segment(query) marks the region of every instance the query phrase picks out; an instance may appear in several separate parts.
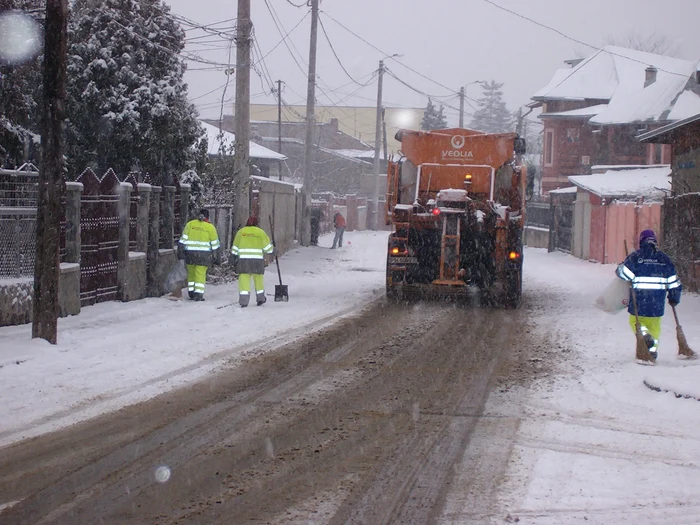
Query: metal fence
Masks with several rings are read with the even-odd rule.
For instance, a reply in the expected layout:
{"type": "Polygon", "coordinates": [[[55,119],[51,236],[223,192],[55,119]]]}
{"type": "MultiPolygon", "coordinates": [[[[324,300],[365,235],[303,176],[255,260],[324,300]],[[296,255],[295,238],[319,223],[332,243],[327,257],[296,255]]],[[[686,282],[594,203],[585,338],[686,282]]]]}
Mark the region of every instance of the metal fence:
{"type": "Polygon", "coordinates": [[[529,202],[526,206],[526,225],[529,226],[544,228],[549,230],[551,223],[551,207],[549,202],[529,202]]]}
{"type": "Polygon", "coordinates": [[[38,203],[38,179],[39,175],[36,167],[30,164],[26,164],[16,170],[10,170],[0,169],[0,207],[36,207],[38,203]]]}
{"type": "Polygon", "coordinates": [[[35,247],[36,237],[36,208],[20,208],[0,207],[0,256],[0,279],[8,279],[26,277],[32,277],[34,273],[35,247]]]}

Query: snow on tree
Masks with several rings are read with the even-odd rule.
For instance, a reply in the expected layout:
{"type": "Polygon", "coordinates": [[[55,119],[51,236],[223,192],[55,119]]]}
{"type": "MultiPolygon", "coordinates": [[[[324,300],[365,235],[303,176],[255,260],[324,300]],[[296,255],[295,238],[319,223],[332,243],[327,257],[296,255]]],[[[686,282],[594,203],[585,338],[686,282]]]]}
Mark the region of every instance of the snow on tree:
{"type": "Polygon", "coordinates": [[[74,175],[89,166],[101,173],[112,167],[118,174],[134,169],[152,173],[180,173],[190,167],[195,155],[194,147],[202,133],[194,106],[187,102],[187,85],[182,81],[186,66],[180,54],[185,44],[185,34],[162,0],[75,0],[69,25],[68,106],[67,148],[69,164],[74,175]]]}
{"type": "MultiPolygon", "coordinates": [[[[14,168],[28,161],[38,164],[38,149],[40,129],[41,95],[41,57],[35,57],[22,63],[3,63],[0,59],[0,167],[14,168]]],[[[43,0],[0,0],[0,13],[6,13],[12,10],[20,11],[30,16],[39,17],[43,12],[44,4],[43,0]]]]}
{"type": "Polygon", "coordinates": [[[444,108],[441,104],[439,110],[438,110],[429,97],[427,106],[420,124],[420,129],[428,131],[428,130],[443,129],[447,128],[447,119],[444,113],[444,108]]]}
{"type": "Polygon", "coordinates": [[[483,95],[477,102],[479,107],[474,113],[470,126],[473,129],[483,131],[489,133],[500,133],[512,131],[514,127],[513,117],[503,100],[502,83],[498,83],[493,81],[482,83],[483,95]]]}

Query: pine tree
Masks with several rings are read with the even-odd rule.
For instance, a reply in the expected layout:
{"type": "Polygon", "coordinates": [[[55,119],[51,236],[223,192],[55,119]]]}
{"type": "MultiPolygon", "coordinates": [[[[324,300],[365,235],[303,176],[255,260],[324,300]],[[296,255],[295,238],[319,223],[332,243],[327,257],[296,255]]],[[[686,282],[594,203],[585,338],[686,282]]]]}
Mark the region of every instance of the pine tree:
{"type": "Polygon", "coordinates": [[[482,83],[483,95],[477,102],[479,107],[474,113],[470,126],[473,129],[489,133],[500,133],[512,131],[514,127],[514,120],[512,114],[508,110],[503,100],[502,83],[498,83],[493,81],[482,83]]]}
{"type": "Polygon", "coordinates": [[[444,111],[442,104],[438,110],[430,98],[429,100],[420,125],[421,130],[428,130],[443,129],[447,128],[447,120],[444,111]]]}
{"type": "Polygon", "coordinates": [[[185,43],[185,35],[162,0],[76,0],[73,5],[69,32],[71,43],[69,50],[68,123],[68,158],[72,173],[76,174],[89,166],[102,173],[111,167],[119,174],[134,169],[152,173],[179,173],[190,167],[197,139],[202,133],[194,106],[187,102],[187,87],[183,80],[186,65],[180,55],[185,43]]]}

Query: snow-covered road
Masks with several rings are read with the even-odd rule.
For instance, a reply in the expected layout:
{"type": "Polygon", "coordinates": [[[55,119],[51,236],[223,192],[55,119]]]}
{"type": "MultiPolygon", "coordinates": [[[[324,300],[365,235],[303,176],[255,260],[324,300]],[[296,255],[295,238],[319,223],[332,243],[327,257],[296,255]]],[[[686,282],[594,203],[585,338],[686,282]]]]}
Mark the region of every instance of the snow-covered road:
{"type": "MultiPolygon", "coordinates": [[[[700,523],[700,438],[700,402],[650,390],[644,381],[700,398],[700,361],[677,361],[673,316],[664,317],[659,362],[654,368],[634,364],[634,341],[625,313],[610,316],[592,307],[595,298],[612,277],[614,266],[583,262],[565,254],[525,249],[525,293],[529,318],[526,330],[536,332],[546,344],[543,354],[556,357],[556,368],[530,385],[494,391],[487,405],[485,422],[512,421],[510,461],[496,488],[497,502],[475,515],[468,498],[454,492],[447,497],[445,521],[453,524],[518,522],[522,524],[683,524],[700,523]]],[[[84,309],[79,316],[60,320],[58,346],[29,340],[30,326],[0,328],[0,375],[2,402],[0,406],[0,446],[141,400],[202,377],[212,371],[336,321],[383,295],[385,233],[348,233],[350,244],[337,252],[322,248],[295,249],[281,259],[283,277],[290,288],[290,303],[269,303],[260,308],[219,307],[235,301],[236,285],[209,286],[206,303],[173,302],[162,299],[103,304],[84,309]]],[[[700,351],[700,297],[685,293],[678,311],[691,347],[700,351]]],[[[272,292],[277,274],[271,266],[266,277],[268,291],[272,292]]],[[[328,235],[321,244],[331,244],[328,235]]]]}
{"type": "MultiPolygon", "coordinates": [[[[237,284],[208,286],[204,303],[153,298],[127,303],[110,302],[84,308],[80,315],[59,320],[58,346],[30,339],[31,325],[0,328],[0,378],[2,402],[0,406],[0,446],[65,426],[95,415],[143,400],[201,377],[252,352],[265,350],[306,334],[352,313],[383,294],[386,233],[351,233],[346,234],[346,243],[342,249],[330,250],[332,235],[321,236],[320,247],[294,249],[279,260],[283,282],[289,286],[290,302],[274,303],[272,296],[264,306],[241,309],[237,304],[237,284]]],[[[272,293],[278,277],[274,262],[266,271],[266,292],[272,293]]]]}

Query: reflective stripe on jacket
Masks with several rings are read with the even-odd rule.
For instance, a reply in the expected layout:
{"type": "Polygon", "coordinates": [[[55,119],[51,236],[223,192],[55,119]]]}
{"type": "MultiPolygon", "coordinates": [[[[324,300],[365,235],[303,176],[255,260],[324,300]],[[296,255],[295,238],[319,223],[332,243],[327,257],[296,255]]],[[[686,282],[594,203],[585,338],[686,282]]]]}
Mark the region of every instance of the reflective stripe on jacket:
{"type": "Polygon", "coordinates": [[[216,229],[210,222],[194,219],[187,223],[180,238],[178,245],[178,249],[184,251],[186,264],[205,266],[210,266],[214,260],[219,255],[220,243],[216,229]]]}
{"type": "Polygon", "coordinates": [[[230,252],[238,258],[237,273],[244,273],[263,274],[265,269],[264,260],[265,254],[271,254],[274,248],[267,234],[261,228],[254,226],[247,226],[240,229],[236,235],[230,252]]]}
{"type": "MultiPolygon", "coordinates": [[[[682,287],[673,264],[668,256],[653,245],[645,243],[639,249],[628,256],[623,263],[618,266],[616,272],[619,277],[631,283],[637,298],[638,316],[651,317],[660,317],[664,315],[666,296],[676,303],[680,302],[682,287]]],[[[630,293],[628,312],[634,316],[634,304],[630,293]]]]}

